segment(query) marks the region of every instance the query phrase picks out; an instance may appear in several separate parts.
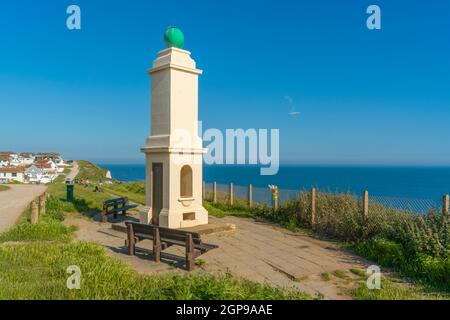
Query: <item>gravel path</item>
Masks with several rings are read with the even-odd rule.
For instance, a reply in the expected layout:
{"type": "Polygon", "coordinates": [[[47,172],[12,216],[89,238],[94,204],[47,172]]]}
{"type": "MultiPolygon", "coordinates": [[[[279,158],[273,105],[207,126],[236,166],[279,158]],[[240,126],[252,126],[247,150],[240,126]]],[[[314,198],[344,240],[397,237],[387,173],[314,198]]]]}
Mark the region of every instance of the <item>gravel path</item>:
{"type": "Polygon", "coordinates": [[[78,174],[79,172],[79,166],[77,162],[75,160],[73,163],[73,166],[70,173],[68,175],[67,173],[66,179],[69,179],[74,180],[78,174]]]}
{"type": "Polygon", "coordinates": [[[6,231],[13,226],[14,226],[24,211],[31,201],[47,190],[47,186],[43,185],[8,185],[11,189],[4,191],[0,192],[0,234],[6,231]]]}

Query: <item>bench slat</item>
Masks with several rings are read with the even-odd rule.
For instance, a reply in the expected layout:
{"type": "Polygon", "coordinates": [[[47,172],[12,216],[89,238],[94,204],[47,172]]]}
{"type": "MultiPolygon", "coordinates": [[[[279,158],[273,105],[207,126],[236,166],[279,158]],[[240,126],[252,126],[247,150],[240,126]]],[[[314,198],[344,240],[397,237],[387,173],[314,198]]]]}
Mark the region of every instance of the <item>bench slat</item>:
{"type": "Polygon", "coordinates": [[[137,207],[137,205],[129,205],[131,206],[126,206],[112,209],[108,210],[108,213],[112,213],[126,211],[137,207]]]}

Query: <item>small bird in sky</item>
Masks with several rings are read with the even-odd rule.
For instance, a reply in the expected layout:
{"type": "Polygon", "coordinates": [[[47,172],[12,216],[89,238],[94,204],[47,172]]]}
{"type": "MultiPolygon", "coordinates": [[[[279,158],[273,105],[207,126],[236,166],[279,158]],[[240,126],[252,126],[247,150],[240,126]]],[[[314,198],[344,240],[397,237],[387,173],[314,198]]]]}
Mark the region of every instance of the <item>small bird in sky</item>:
{"type": "Polygon", "coordinates": [[[290,116],[297,116],[301,114],[300,112],[295,110],[295,106],[293,102],[293,99],[289,96],[284,96],[284,98],[288,103],[291,107],[291,111],[287,114],[290,116]]]}

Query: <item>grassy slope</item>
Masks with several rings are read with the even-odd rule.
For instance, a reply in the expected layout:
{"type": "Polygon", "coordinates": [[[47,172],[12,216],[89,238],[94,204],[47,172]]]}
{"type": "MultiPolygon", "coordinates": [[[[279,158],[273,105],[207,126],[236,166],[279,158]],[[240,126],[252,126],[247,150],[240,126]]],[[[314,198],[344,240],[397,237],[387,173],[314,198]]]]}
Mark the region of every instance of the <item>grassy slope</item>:
{"type": "Polygon", "coordinates": [[[145,204],[145,190],[144,183],[138,182],[134,182],[130,183],[125,183],[110,185],[105,185],[102,187],[104,191],[108,192],[113,195],[129,197],[127,198],[131,201],[140,204],[145,204]]]}
{"type": "MultiPolygon", "coordinates": [[[[310,299],[310,296],[299,292],[274,288],[242,279],[237,279],[227,274],[222,276],[202,275],[183,276],[172,274],[145,276],[139,275],[129,266],[107,255],[104,248],[96,244],[72,240],[73,228],[65,227],[61,222],[64,218],[64,212],[84,212],[79,210],[95,210],[106,195],[92,192],[91,188],[77,187],[75,193],[77,199],[74,204],[64,200],[65,190],[62,176],[49,187],[50,198],[47,204],[47,211],[36,225],[29,224],[29,211],[25,212],[20,222],[12,229],[0,236],[0,299],[310,299]],[[68,275],[66,269],[74,264],[81,269],[81,290],[68,290],[66,284],[68,275]]],[[[139,189],[127,188],[128,192],[139,194],[139,189]]],[[[83,172],[98,172],[84,169],[84,162],[80,162],[83,172]]]]}
{"type": "MultiPolygon", "coordinates": [[[[97,212],[102,210],[102,203],[106,200],[111,199],[111,195],[103,192],[94,192],[94,186],[85,186],[77,184],[74,185],[74,190],[75,202],[70,202],[66,201],[66,186],[64,183],[64,176],[59,176],[48,188],[48,193],[61,202],[61,210],[65,212],[76,212],[81,213],[86,216],[91,217],[97,212]]],[[[80,174],[82,173],[84,178],[93,181],[97,181],[94,179],[99,179],[100,172],[97,166],[91,165],[85,161],[77,161],[80,167],[80,174]],[[93,174],[92,179],[89,173],[93,174]],[[86,162],[88,165],[84,166],[86,162]]],[[[76,179],[80,179],[78,175],[76,179]]]]}
{"type": "Polygon", "coordinates": [[[104,169],[90,162],[83,160],[77,160],[78,165],[80,170],[79,173],[76,178],[80,180],[84,180],[88,179],[92,182],[97,182],[100,180],[104,181],[107,180],[106,177],[107,170],[104,169]]]}
{"type": "MultiPolygon", "coordinates": [[[[350,292],[354,298],[364,300],[396,300],[419,299],[450,299],[450,295],[445,288],[443,289],[434,285],[430,285],[429,283],[412,279],[406,279],[399,274],[395,274],[383,277],[382,286],[382,290],[369,290],[366,285],[365,281],[361,281],[357,288],[350,292]]],[[[211,215],[218,217],[230,216],[262,218],[258,215],[258,211],[251,211],[241,205],[234,206],[232,207],[226,204],[220,203],[204,202],[205,207],[211,215]]],[[[348,245],[345,242],[344,247],[354,250],[358,254],[372,260],[379,260],[381,256],[386,258],[389,263],[391,253],[384,248],[378,248],[381,252],[377,254],[368,254],[367,251],[359,248],[366,243],[361,241],[361,243],[348,245]]],[[[300,228],[296,225],[276,221],[276,223],[293,231],[305,228],[300,228]]],[[[387,264],[383,261],[377,262],[382,266],[392,267],[392,265],[387,264]]],[[[305,232],[311,234],[312,230],[306,229],[305,232]]]]}
{"type": "Polygon", "coordinates": [[[0,193],[1,191],[5,191],[11,188],[8,187],[8,186],[0,185],[0,193]]]}
{"type": "Polygon", "coordinates": [[[172,274],[161,276],[143,276],[139,275],[127,265],[108,256],[100,246],[86,242],[68,243],[51,243],[34,242],[20,245],[12,244],[0,245],[0,268],[2,272],[0,276],[0,299],[305,299],[310,297],[304,294],[285,291],[243,280],[238,280],[229,275],[221,276],[183,276],[172,274]],[[67,277],[66,268],[73,265],[79,266],[81,273],[81,290],[68,290],[66,286],[67,277]]]}

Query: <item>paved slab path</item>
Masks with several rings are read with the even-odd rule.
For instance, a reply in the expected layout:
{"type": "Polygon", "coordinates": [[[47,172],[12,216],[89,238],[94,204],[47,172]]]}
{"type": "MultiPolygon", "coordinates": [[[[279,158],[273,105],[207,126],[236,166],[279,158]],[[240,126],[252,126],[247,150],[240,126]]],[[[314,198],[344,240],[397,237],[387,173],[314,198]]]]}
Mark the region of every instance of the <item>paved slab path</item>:
{"type": "MultiPolygon", "coordinates": [[[[236,230],[227,232],[207,235],[203,235],[204,242],[216,244],[220,247],[198,257],[206,262],[202,268],[196,268],[193,273],[200,272],[223,273],[228,271],[235,275],[254,281],[265,283],[275,286],[289,287],[312,294],[319,294],[329,299],[350,299],[351,297],[346,290],[352,286],[352,277],[356,280],[355,275],[348,271],[352,269],[366,269],[369,263],[329,242],[315,239],[303,233],[290,231],[274,225],[249,219],[233,217],[217,218],[209,216],[211,222],[236,224],[236,230]],[[333,276],[335,270],[345,271],[346,279],[333,276]],[[322,273],[328,273],[330,280],[324,280],[322,273]]],[[[108,232],[110,224],[106,224],[77,218],[68,218],[65,223],[78,226],[77,236],[79,239],[96,242],[106,247],[112,255],[129,264],[139,273],[148,274],[171,271],[185,273],[182,267],[184,263],[184,249],[174,246],[164,250],[161,259],[162,263],[154,263],[149,255],[127,256],[124,244],[125,235],[118,232],[113,236],[108,232]]],[[[143,241],[138,245],[151,250],[152,246],[150,241],[143,241]]]]}
{"type": "Polygon", "coordinates": [[[14,226],[26,208],[30,203],[34,199],[46,191],[47,187],[44,185],[8,185],[11,189],[4,191],[0,191],[0,233],[2,233],[14,226]]]}

